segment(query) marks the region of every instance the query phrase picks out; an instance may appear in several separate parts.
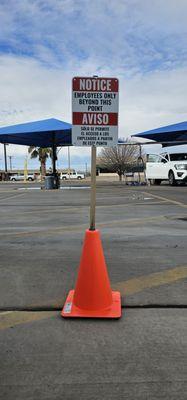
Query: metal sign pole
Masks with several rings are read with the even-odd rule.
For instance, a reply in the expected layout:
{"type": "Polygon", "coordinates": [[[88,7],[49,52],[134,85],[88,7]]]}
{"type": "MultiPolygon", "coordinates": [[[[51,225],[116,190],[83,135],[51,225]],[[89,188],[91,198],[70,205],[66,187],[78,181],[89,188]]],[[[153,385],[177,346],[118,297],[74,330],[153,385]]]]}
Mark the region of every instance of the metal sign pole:
{"type": "Polygon", "coordinates": [[[93,231],[95,230],[95,216],[96,198],[96,146],[92,146],[91,149],[91,193],[90,212],[90,230],[93,231]]]}

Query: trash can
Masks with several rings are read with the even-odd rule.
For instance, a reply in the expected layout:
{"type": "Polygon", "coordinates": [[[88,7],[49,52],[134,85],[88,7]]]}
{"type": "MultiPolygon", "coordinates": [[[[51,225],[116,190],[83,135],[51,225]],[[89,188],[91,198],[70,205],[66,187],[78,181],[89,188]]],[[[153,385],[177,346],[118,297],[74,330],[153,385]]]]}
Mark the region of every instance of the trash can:
{"type": "Polygon", "coordinates": [[[50,176],[45,176],[45,189],[47,190],[51,190],[55,188],[54,183],[54,179],[55,179],[53,175],[48,175],[50,176]]]}

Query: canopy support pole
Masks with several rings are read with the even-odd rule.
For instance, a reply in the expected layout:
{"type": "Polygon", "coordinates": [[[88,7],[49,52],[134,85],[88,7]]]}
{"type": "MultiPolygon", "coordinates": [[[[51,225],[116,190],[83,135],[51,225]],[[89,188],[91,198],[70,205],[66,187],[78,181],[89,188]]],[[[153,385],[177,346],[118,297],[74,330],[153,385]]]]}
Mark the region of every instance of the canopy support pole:
{"type": "Polygon", "coordinates": [[[52,171],[54,179],[54,189],[58,189],[60,185],[59,184],[59,178],[58,174],[56,170],[57,151],[57,148],[55,140],[55,132],[53,132],[52,137],[52,171]]]}
{"type": "Polygon", "coordinates": [[[55,131],[52,135],[52,169],[54,177],[56,173],[56,166],[57,154],[56,150],[55,135],[55,131]]]}
{"type": "Polygon", "coordinates": [[[8,176],[7,171],[8,173],[7,168],[7,156],[6,147],[6,143],[4,143],[4,157],[5,171],[5,180],[7,180],[7,174],[8,176]]]}

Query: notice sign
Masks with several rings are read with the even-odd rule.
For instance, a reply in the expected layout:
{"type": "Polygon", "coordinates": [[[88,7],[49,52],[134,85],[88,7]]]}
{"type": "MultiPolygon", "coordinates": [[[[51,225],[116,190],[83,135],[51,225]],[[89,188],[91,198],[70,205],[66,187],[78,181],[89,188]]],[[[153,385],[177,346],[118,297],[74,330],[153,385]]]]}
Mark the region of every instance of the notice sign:
{"type": "Polygon", "coordinates": [[[114,78],[81,77],[75,77],[72,81],[72,144],[76,146],[96,146],[107,147],[116,146],[118,142],[118,79],[114,78]]]}

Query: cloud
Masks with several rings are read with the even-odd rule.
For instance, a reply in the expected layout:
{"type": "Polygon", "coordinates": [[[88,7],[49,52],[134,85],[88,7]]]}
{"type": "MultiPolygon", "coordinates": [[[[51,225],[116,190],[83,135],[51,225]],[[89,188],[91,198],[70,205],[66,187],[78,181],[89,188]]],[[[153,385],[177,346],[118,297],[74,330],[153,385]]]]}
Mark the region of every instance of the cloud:
{"type": "Polygon", "coordinates": [[[30,0],[18,1],[11,0],[8,2],[2,1],[0,7],[1,29],[1,43],[4,51],[32,57],[51,66],[62,66],[66,69],[70,66],[82,60],[95,59],[98,70],[108,63],[114,68],[120,69],[123,74],[133,74],[139,71],[147,71],[159,68],[168,68],[186,62],[187,58],[186,42],[187,26],[186,28],[187,5],[186,1],[169,0],[152,2],[145,0],[131,0],[127,1],[121,0],[96,0],[92,2],[85,0],[64,1],[58,0],[36,0],[31,2],[30,0]]]}
{"type": "MultiPolygon", "coordinates": [[[[0,88],[1,92],[0,103],[0,126],[53,117],[71,122],[71,80],[73,76],[84,75],[117,76],[120,81],[120,118],[119,137],[126,137],[134,133],[160,126],[182,121],[187,119],[187,51],[186,45],[187,27],[186,23],[187,11],[187,5],[186,0],[158,0],[154,3],[147,0],[117,0],[96,0],[92,2],[85,0],[43,0],[5,1],[1,0],[0,5],[1,37],[0,44],[0,88]]],[[[74,156],[89,158],[89,149],[72,149],[74,156]]],[[[16,155],[25,155],[26,149],[18,146],[8,148],[16,155]]],[[[0,154],[2,154],[2,146],[0,146],[0,154]]]]}
{"type": "MultiPolygon", "coordinates": [[[[1,83],[0,114],[0,126],[53,117],[71,122],[71,80],[73,75],[77,74],[76,66],[68,71],[58,69],[49,69],[38,61],[30,58],[4,55],[0,57],[0,75],[4,77],[1,83]]],[[[119,132],[119,137],[127,137],[134,133],[160,126],[182,121],[187,119],[187,112],[186,108],[187,98],[187,68],[177,68],[176,70],[166,71],[158,71],[147,74],[138,74],[130,79],[123,77],[120,78],[120,110],[119,117],[120,121],[119,132]]],[[[78,73],[83,74],[85,68],[88,75],[92,75],[94,64],[81,62],[78,73]]],[[[109,76],[114,74],[110,67],[101,69],[101,76],[106,74],[109,76]]],[[[15,153],[20,154],[26,153],[19,145],[15,149],[15,153]]]]}

